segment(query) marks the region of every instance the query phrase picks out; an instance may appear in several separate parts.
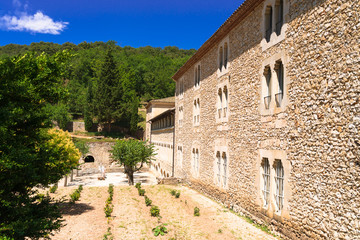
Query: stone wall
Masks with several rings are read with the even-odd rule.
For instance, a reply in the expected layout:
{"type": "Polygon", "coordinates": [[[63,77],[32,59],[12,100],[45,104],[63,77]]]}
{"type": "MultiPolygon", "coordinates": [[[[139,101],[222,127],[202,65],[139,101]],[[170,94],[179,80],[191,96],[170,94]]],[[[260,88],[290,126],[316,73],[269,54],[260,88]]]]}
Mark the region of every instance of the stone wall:
{"type": "Polygon", "coordinates": [[[272,1],[265,1],[259,5],[224,37],[228,41],[230,62],[228,71],[218,73],[218,50],[222,40],[205,54],[199,61],[201,68],[201,81],[199,89],[194,87],[194,68],[190,68],[183,76],[185,89],[184,98],[176,97],[176,122],[178,122],[178,106],[184,106],[183,126],[176,126],[176,139],[175,150],[180,144],[183,148],[182,164],[176,164],[175,177],[184,177],[189,184],[231,207],[268,223],[287,237],[293,239],[360,239],[360,185],[359,181],[360,161],[359,157],[360,101],[360,63],[359,0],[353,1],[328,0],[308,1],[293,0],[285,1],[286,9],[284,37],[272,40],[273,44],[264,44],[264,29],[263,22],[264,8],[272,1]],[[285,173],[284,208],[277,213],[273,196],[275,189],[273,164],[271,167],[271,204],[265,208],[261,188],[261,162],[263,156],[273,160],[281,159],[285,173]],[[270,110],[266,110],[263,103],[263,78],[264,66],[274,66],[279,58],[283,62],[285,73],[284,101],[279,109],[273,104],[270,110]],[[216,162],[215,153],[219,149],[225,149],[228,157],[228,184],[221,188],[216,181],[216,162]],[[221,122],[217,118],[217,93],[219,86],[227,85],[229,93],[229,107],[227,120],[221,122]],[[195,145],[200,151],[200,170],[198,176],[192,172],[192,149],[195,145]],[[193,102],[195,98],[200,98],[200,126],[193,126],[193,102]]]}
{"type": "Polygon", "coordinates": [[[91,156],[94,158],[94,162],[84,162],[84,158],[80,160],[80,168],[79,173],[80,175],[85,174],[87,174],[100,173],[99,166],[103,165],[106,169],[106,172],[119,171],[119,165],[114,162],[111,161],[111,155],[109,151],[111,150],[113,145],[114,145],[114,142],[90,142],[89,145],[89,152],[84,156],[91,156]]]}

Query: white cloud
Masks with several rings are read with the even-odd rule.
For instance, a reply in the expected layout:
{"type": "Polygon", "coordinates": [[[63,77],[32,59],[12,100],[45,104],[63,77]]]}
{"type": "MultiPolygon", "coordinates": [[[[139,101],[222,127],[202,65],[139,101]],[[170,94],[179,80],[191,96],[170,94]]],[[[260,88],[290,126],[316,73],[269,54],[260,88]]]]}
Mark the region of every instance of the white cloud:
{"type": "Polygon", "coordinates": [[[21,2],[18,0],[13,0],[12,2],[14,7],[19,8],[22,6],[21,2]]]}
{"type": "MultiPolygon", "coordinates": [[[[33,33],[41,33],[58,35],[62,31],[64,30],[69,23],[68,22],[56,21],[56,22],[51,18],[49,16],[45,15],[39,10],[35,15],[29,15],[26,13],[22,13],[20,17],[6,15],[0,18],[0,28],[8,30],[19,31],[27,31],[33,33]]],[[[13,2],[17,2],[16,0],[13,2]]]]}

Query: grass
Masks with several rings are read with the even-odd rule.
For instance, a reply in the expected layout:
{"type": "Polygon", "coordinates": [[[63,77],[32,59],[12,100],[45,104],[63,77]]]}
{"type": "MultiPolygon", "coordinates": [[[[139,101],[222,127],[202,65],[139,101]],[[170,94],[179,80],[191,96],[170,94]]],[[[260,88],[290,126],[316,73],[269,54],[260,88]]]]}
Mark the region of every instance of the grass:
{"type": "Polygon", "coordinates": [[[240,217],[257,228],[281,240],[282,238],[279,236],[271,232],[267,225],[255,223],[254,220],[249,217],[238,213],[230,209],[229,210],[230,212],[240,217]]]}

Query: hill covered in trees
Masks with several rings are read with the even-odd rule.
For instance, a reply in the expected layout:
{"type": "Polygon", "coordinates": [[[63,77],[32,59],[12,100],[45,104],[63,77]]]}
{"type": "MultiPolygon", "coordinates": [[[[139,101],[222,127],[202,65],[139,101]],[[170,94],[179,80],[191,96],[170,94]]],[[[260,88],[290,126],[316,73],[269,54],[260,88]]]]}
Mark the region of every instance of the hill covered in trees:
{"type": "Polygon", "coordinates": [[[117,46],[115,40],[106,42],[95,42],[91,43],[83,42],[77,45],[68,42],[61,45],[56,43],[42,42],[25,45],[10,44],[0,47],[0,58],[11,57],[29,52],[44,53],[51,55],[63,50],[69,50],[73,55],[66,73],[66,88],[68,92],[68,99],[56,105],[49,105],[49,113],[54,114],[53,118],[63,125],[69,120],[69,113],[74,116],[79,115],[83,116],[89,120],[94,120],[102,122],[117,122],[130,127],[130,121],[135,122],[138,117],[133,114],[139,101],[148,101],[152,99],[174,96],[175,84],[171,77],[196,51],[195,49],[185,50],[175,47],[155,48],[150,46],[137,48],[117,46]]]}

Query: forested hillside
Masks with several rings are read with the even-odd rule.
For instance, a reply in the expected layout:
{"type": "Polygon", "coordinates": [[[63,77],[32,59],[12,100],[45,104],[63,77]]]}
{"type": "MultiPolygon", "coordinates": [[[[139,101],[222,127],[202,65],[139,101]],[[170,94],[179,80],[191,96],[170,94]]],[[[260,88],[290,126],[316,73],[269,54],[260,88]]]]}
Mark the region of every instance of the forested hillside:
{"type": "Polygon", "coordinates": [[[131,108],[135,109],[134,102],[147,101],[153,99],[174,96],[175,84],[171,77],[196,51],[195,49],[187,50],[183,50],[176,47],[155,48],[150,46],[138,48],[126,47],[117,46],[115,41],[109,41],[107,42],[97,42],[91,43],[83,42],[77,45],[70,43],[59,44],[43,42],[26,45],[21,45],[11,44],[0,47],[0,57],[9,57],[25,53],[30,51],[39,54],[43,52],[52,55],[59,51],[68,50],[73,54],[71,61],[66,74],[66,87],[69,93],[67,100],[54,106],[49,106],[49,112],[55,115],[53,118],[63,124],[70,119],[67,112],[75,116],[80,115],[96,121],[100,120],[104,122],[121,122],[129,126],[131,119],[131,108]],[[110,108],[111,115],[105,116],[106,120],[98,119],[105,113],[100,111],[104,108],[110,108]],[[111,110],[111,104],[118,105],[115,110],[111,110]],[[109,101],[101,101],[106,98],[109,101]]]}

